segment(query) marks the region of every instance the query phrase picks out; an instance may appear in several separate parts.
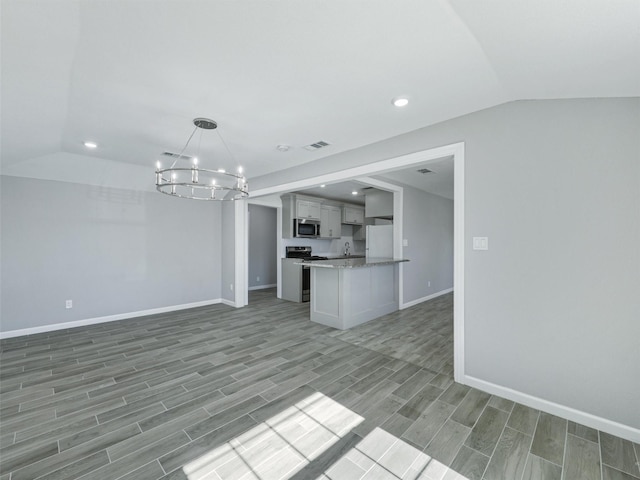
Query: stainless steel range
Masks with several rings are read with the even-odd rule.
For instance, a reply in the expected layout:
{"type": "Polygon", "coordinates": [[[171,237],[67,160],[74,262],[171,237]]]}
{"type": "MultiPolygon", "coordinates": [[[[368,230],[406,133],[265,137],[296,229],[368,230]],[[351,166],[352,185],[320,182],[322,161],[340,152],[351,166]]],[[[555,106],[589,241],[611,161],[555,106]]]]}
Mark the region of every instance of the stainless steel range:
{"type": "MultiPolygon", "coordinates": [[[[312,255],[312,246],[286,246],[286,258],[291,259],[299,259],[304,261],[327,260],[327,257],[312,255]]],[[[305,302],[310,302],[310,266],[301,265],[300,268],[301,273],[300,276],[301,287],[300,285],[301,299],[298,301],[305,302]]]]}

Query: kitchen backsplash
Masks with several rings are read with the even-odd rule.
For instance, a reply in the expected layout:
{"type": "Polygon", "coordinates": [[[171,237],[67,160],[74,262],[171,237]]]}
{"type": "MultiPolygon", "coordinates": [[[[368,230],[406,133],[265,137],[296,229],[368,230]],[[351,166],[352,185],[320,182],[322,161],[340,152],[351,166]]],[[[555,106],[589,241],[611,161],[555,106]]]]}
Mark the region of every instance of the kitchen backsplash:
{"type": "Polygon", "coordinates": [[[282,248],[281,257],[285,256],[285,246],[311,246],[313,255],[324,256],[338,256],[343,255],[345,247],[345,243],[349,241],[350,247],[350,253],[353,255],[364,255],[366,246],[364,240],[353,241],[352,231],[353,227],[350,225],[342,225],[342,238],[330,240],[328,239],[282,238],[282,248]]]}

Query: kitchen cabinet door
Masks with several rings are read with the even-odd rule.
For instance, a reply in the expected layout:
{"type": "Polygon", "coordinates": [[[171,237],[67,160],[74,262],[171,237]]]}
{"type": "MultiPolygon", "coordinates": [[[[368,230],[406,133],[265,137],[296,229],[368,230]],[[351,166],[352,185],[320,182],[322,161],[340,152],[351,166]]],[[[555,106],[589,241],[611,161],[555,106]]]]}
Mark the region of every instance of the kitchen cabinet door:
{"type": "Polygon", "coordinates": [[[321,220],[321,206],[319,203],[303,200],[297,200],[296,203],[297,218],[303,218],[314,219],[321,220]]]}
{"type": "Polygon", "coordinates": [[[338,207],[331,207],[329,212],[329,216],[330,234],[331,238],[341,238],[341,231],[342,227],[341,216],[341,209],[338,207]]]}
{"type": "Polygon", "coordinates": [[[364,208],[355,207],[351,207],[345,206],[343,209],[343,214],[342,223],[349,224],[362,225],[364,222],[364,208]]]}
{"type": "Polygon", "coordinates": [[[321,237],[326,238],[341,238],[341,209],[338,207],[326,205],[321,205],[321,237]]]}

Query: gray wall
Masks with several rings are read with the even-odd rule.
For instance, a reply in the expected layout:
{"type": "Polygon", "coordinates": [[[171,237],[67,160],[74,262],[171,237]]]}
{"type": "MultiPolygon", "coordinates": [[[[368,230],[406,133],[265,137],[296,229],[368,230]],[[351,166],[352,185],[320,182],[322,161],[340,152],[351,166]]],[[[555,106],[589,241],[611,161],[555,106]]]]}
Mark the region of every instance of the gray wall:
{"type": "Polygon", "coordinates": [[[53,181],[1,176],[2,233],[1,256],[2,293],[1,332],[216,299],[220,298],[220,235],[217,227],[221,217],[219,204],[174,199],[154,192],[138,192],[53,181]],[[65,309],[66,299],[73,299],[73,309],[65,309]]]}
{"type": "Polygon", "coordinates": [[[640,429],[637,406],[640,402],[640,303],[637,299],[640,281],[640,98],[626,99],[580,99],[513,102],[465,116],[272,175],[252,179],[252,188],[257,189],[456,142],[465,141],[465,313],[465,371],[470,376],[640,429]],[[489,236],[490,251],[472,251],[472,236],[489,236]]]}
{"type": "Polygon", "coordinates": [[[222,298],[230,302],[235,303],[235,290],[231,290],[231,285],[235,289],[235,202],[223,202],[221,207],[222,211],[222,218],[219,224],[221,231],[221,249],[219,253],[222,267],[221,274],[221,294],[222,298]]]}
{"type": "Polygon", "coordinates": [[[250,204],[248,207],[249,221],[248,276],[248,286],[253,287],[264,285],[275,285],[277,282],[277,259],[279,259],[277,248],[277,209],[263,206],[250,204]],[[259,282],[256,277],[260,277],[259,282]]]}
{"type": "Polygon", "coordinates": [[[403,257],[410,259],[410,262],[403,264],[405,284],[403,302],[407,303],[453,287],[453,222],[454,218],[453,201],[448,199],[419,190],[405,185],[403,192],[403,236],[408,242],[408,246],[403,249],[403,257]]]}

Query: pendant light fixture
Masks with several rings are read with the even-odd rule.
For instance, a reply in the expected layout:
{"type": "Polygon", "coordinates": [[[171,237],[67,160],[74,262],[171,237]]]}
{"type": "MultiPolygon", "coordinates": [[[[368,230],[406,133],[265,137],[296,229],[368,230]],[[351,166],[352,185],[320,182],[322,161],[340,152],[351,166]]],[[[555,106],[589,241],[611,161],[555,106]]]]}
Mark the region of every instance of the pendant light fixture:
{"type": "MultiPolygon", "coordinates": [[[[159,160],[156,165],[156,188],[159,192],[176,197],[200,200],[219,201],[243,199],[249,196],[247,180],[244,176],[242,167],[238,166],[236,172],[228,172],[223,168],[216,169],[203,167],[198,157],[192,157],[184,154],[195,133],[200,129],[202,133],[207,130],[217,130],[217,124],[214,120],[203,118],[197,118],[192,121],[195,127],[182,150],[179,154],[169,154],[175,159],[169,168],[163,168],[159,160]],[[189,163],[186,165],[181,165],[177,162],[189,163]]],[[[222,137],[218,132],[220,140],[231,157],[233,157],[222,137]]]]}

